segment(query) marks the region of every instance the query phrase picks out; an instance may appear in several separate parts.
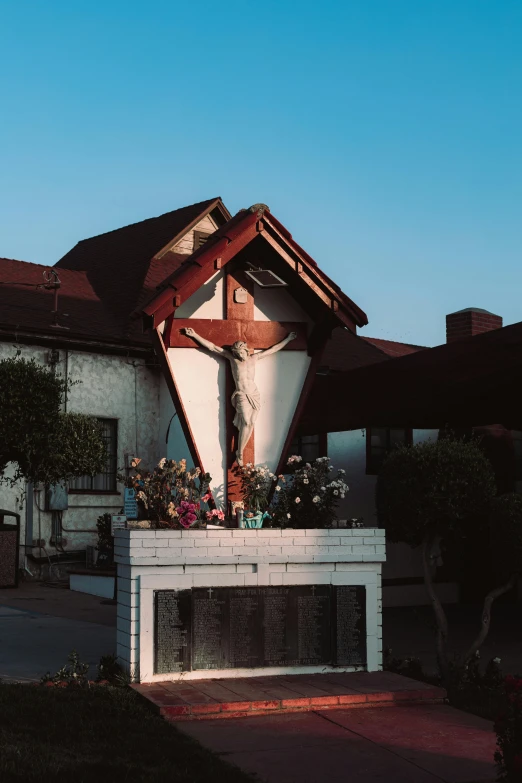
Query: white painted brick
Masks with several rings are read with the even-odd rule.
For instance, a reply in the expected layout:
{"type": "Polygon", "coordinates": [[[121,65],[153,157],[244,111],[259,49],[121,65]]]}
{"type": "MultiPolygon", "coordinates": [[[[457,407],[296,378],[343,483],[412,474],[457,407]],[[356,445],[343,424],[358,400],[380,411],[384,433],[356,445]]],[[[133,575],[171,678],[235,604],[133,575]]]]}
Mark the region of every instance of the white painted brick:
{"type": "MultiPolygon", "coordinates": [[[[220,557],[218,562],[214,556],[196,557],[187,557],[186,560],[187,563],[205,563],[213,565],[216,565],[217,563],[226,565],[231,564],[237,564],[239,560],[238,556],[231,555],[231,556],[220,557]]],[[[193,551],[199,553],[200,550],[195,550],[193,551]]]]}
{"type": "Polygon", "coordinates": [[[233,555],[257,555],[257,547],[253,546],[247,546],[239,547],[235,546],[236,542],[234,540],[233,555]]]}
{"type": "Polygon", "coordinates": [[[362,564],[359,558],[358,558],[357,562],[349,563],[351,562],[340,562],[336,564],[336,570],[339,571],[354,571],[352,572],[362,571],[366,573],[370,573],[377,574],[376,569],[370,568],[368,564],[362,564]]]}
{"type": "Polygon", "coordinates": [[[203,538],[196,538],[194,541],[194,546],[197,547],[208,547],[209,542],[207,538],[207,537],[203,538]]]}
{"type": "MultiPolygon", "coordinates": [[[[172,573],[182,573],[182,567],[186,561],[186,557],[179,555],[180,556],[169,555],[170,556],[166,557],[157,558],[155,562],[156,566],[168,567],[168,571],[162,569],[162,573],[170,573],[170,567],[181,570],[177,571],[173,570],[172,573]]],[[[162,554],[164,554],[166,550],[161,550],[162,554]]],[[[192,554],[195,550],[189,550],[192,554]]],[[[169,553],[172,550],[168,549],[169,553]]]]}
{"type": "MultiPolygon", "coordinates": [[[[205,555],[195,556],[190,556],[190,555],[185,558],[185,565],[197,565],[204,564],[215,565],[215,558],[208,557],[205,553],[205,555]]],[[[200,549],[193,550],[191,551],[198,553],[204,551],[200,549]]]]}
{"type": "MultiPolygon", "coordinates": [[[[288,538],[283,541],[282,537],[278,537],[280,538],[271,538],[267,540],[259,542],[259,545],[264,545],[266,544],[270,546],[276,546],[280,548],[281,548],[282,544],[288,542],[288,538]]],[[[291,542],[294,539],[290,539],[291,542]]]]}
{"type": "Polygon", "coordinates": [[[170,541],[169,544],[170,547],[174,547],[178,549],[180,548],[180,544],[182,549],[187,549],[190,547],[194,547],[194,539],[185,539],[183,538],[180,542],[176,540],[170,541]]]}
{"type": "Polygon", "coordinates": [[[300,533],[296,533],[296,530],[292,528],[285,528],[287,529],[282,529],[281,532],[282,537],[293,537],[299,534],[300,533]]]}
{"type": "Polygon", "coordinates": [[[270,556],[264,555],[238,555],[238,563],[255,563],[259,564],[280,563],[284,563],[288,562],[289,556],[287,555],[274,555],[270,556]]]}
{"type": "Polygon", "coordinates": [[[182,530],[156,530],[155,533],[155,539],[165,539],[169,540],[175,538],[182,538],[182,530]]]}
{"type": "Polygon", "coordinates": [[[199,539],[207,537],[207,530],[191,530],[189,531],[182,531],[182,537],[183,541],[193,539],[199,539]]]}
{"type": "Polygon", "coordinates": [[[291,563],[289,562],[286,570],[289,572],[306,572],[331,571],[335,570],[335,563],[291,563]]]}
{"type": "Polygon", "coordinates": [[[292,539],[292,545],[299,546],[303,546],[310,545],[310,539],[308,538],[304,535],[299,535],[301,536],[297,536],[292,539]]]}
{"type": "MultiPolygon", "coordinates": [[[[283,547],[286,551],[286,547],[276,546],[258,546],[256,549],[256,553],[260,555],[281,555],[283,547]]],[[[280,544],[283,539],[279,539],[280,544]]]]}
{"type": "Polygon", "coordinates": [[[378,545],[375,547],[377,555],[378,554],[385,554],[386,550],[386,546],[384,545],[378,545]]]}
{"type": "MultiPolygon", "coordinates": [[[[157,558],[148,556],[149,557],[135,557],[131,556],[129,559],[131,565],[159,565],[157,558]]],[[[153,550],[148,550],[151,551],[153,550]]]]}
{"type": "Polygon", "coordinates": [[[367,537],[375,536],[375,531],[372,529],[359,529],[364,532],[364,536],[367,537]]]}
{"type": "Polygon", "coordinates": [[[374,534],[377,536],[385,537],[386,533],[385,529],[375,528],[374,530],[374,534]]]}
{"type": "Polygon", "coordinates": [[[205,586],[213,587],[228,586],[240,586],[244,585],[245,579],[245,574],[193,574],[193,580],[194,587],[205,586]]]}
{"type": "Polygon", "coordinates": [[[207,537],[210,538],[220,538],[224,537],[229,538],[230,534],[228,530],[207,530],[207,537]]]}
{"type": "Polygon", "coordinates": [[[257,586],[258,584],[258,574],[256,573],[251,573],[249,574],[245,574],[244,577],[244,582],[245,586],[257,586]]]}
{"type": "Polygon", "coordinates": [[[214,557],[217,559],[221,558],[221,556],[226,556],[233,555],[233,547],[211,546],[207,548],[207,555],[210,557],[214,557]]]}
{"type": "Polygon", "coordinates": [[[383,554],[363,554],[362,559],[366,562],[378,562],[376,561],[385,562],[386,560],[386,556],[383,552],[383,554]]]}
{"type": "Polygon", "coordinates": [[[250,533],[255,531],[244,529],[232,529],[231,534],[234,539],[237,538],[244,538],[250,533]]]}
{"type": "Polygon", "coordinates": [[[306,529],[304,532],[307,537],[327,537],[330,535],[330,531],[326,529],[306,529]]]}
{"type": "Polygon", "coordinates": [[[325,572],[327,573],[319,572],[315,572],[286,572],[281,575],[282,576],[283,584],[330,584],[331,578],[336,573],[325,572]]]}
{"type": "Polygon", "coordinates": [[[182,548],[181,552],[182,556],[188,556],[192,557],[207,556],[207,547],[195,547],[191,548],[189,547],[187,548],[182,548]]]}
{"type": "Polygon", "coordinates": [[[281,529],[275,528],[267,528],[265,529],[260,529],[256,532],[259,538],[265,538],[276,537],[280,539],[282,537],[282,533],[281,529]]]}
{"type": "Polygon", "coordinates": [[[164,538],[165,539],[156,539],[155,542],[156,550],[161,549],[168,549],[169,547],[169,540],[164,538]]]}
{"type": "Polygon", "coordinates": [[[185,574],[192,574],[203,573],[212,574],[235,574],[237,566],[233,564],[224,565],[194,564],[185,566],[185,574]]]}
{"type": "Polygon", "coordinates": [[[281,555],[288,555],[290,558],[299,555],[305,555],[310,547],[300,546],[287,546],[283,545],[281,548],[281,555]]]}
{"type": "Polygon", "coordinates": [[[254,564],[250,564],[242,563],[237,565],[237,573],[243,573],[245,574],[252,573],[256,570],[254,564]]]}
{"type": "Polygon", "coordinates": [[[288,562],[299,563],[309,563],[313,561],[313,557],[309,554],[300,555],[296,555],[294,554],[288,558],[288,562]]]}
{"type": "Polygon", "coordinates": [[[336,535],[342,538],[353,537],[355,531],[352,529],[344,529],[340,528],[335,530],[336,535]]]}
{"type": "Polygon", "coordinates": [[[269,573],[270,572],[285,572],[287,569],[287,564],[285,563],[271,563],[264,567],[268,568],[269,573]]]}
{"type": "Polygon", "coordinates": [[[282,585],[283,583],[283,579],[284,573],[272,572],[269,575],[269,581],[270,585],[282,585]]]}
{"type": "Polygon", "coordinates": [[[352,554],[353,550],[352,546],[345,545],[347,546],[329,546],[328,549],[330,554],[334,554],[340,556],[346,554],[352,554]]]}
{"type": "Polygon", "coordinates": [[[155,538],[153,539],[144,539],[141,545],[145,548],[154,548],[156,545],[156,540],[155,538]]]}
{"type": "Polygon", "coordinates": [[[245,542],[244,538],[234,538],[232,539],[227,541],[226,544],[227,546],[238,547],[244,547],[246,542],[245,542]]]}
{"type": "Polygon", "coordinates": [[[353,548],[353,553],[362,555],[365,554],[374,554],[375,552],[375,547],[370,545],[354,545],[353,548]]]}
{"type": "Polygon", "coordinates": [[[323,546],[314,545],[305,547],[305,554],[316,555],[325,554],[329,554],[329,548],[327,545],[323,546]]]}

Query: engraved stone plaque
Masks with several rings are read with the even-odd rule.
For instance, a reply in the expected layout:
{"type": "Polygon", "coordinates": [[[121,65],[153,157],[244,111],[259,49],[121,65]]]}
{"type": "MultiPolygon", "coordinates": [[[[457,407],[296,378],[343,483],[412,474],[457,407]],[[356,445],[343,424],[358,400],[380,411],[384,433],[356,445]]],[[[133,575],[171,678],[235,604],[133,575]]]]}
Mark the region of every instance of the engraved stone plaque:
{"type": "Polygon", "coordinates": [[[158,674],[190,670],[191,666],[191,590],[168,590],[164,591],[156,591],[154,595],[155,612],[154,643],[154,673],[158,674]]]}
{"type": "Polygon", "coordinates": [[[155,592],[155,673],[195,670],[325,665],[364,665],[366,661],[366,592],[364,586],[296,585],[295,586],[200,588],[179,591],[169,590],[155,592]]]}
{"type": "Polygon", "coordinates": [[[237,303],[246,304],[248,300],[248,293],[246,289],[242,287],[239,287],[234,290],[234,302],[237,303]]]}

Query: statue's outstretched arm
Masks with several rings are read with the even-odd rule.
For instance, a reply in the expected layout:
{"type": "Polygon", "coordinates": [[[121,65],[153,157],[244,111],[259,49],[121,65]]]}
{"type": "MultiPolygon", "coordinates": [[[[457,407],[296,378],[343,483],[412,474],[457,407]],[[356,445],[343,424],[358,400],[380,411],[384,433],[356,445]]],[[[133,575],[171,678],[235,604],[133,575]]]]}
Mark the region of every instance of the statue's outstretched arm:
{"type": "Polygon", "coordinates": [[[183,333],[194,340],[204,348],[211,352],[214,352],[220,354],[227,354],[228,352],[224,349],[216,345],[197,334],[192,328],[188,327],[181,330],[183,333]]]}
{"type": "Polygon", "coordinates": [[[266,357],[279,351],[283,348],[290,342],[294,340],[297,336],[296,332],[291,332],[283,340],[267,349],[259,352],[255,355],[258,360],[266,357]]]}

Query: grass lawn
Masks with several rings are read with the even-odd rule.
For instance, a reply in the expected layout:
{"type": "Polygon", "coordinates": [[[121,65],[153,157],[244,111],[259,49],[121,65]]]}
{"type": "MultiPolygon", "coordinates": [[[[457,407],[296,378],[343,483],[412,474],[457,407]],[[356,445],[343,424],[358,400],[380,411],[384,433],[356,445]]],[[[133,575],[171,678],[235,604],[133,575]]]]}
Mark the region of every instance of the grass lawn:
{"type": "Polygon", "coordinates": [[[0,783],[48,783],[121,783],[164,783],[250,783],[253,779],[209,752],[156,715],[129,689],[96,687],[91,689],[50,688],[11,684],[0,685],[0,783]]]}

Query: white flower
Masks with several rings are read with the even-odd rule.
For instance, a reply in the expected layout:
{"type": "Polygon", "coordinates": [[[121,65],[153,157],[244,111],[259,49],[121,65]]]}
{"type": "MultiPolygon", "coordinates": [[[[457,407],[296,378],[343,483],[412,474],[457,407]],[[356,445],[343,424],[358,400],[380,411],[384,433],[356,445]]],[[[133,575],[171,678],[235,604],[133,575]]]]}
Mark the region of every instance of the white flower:
{"type": "Polygon", "coordinates": [[[314,495],[313,502],[315,503],[319,503],[320,501],[320,497],[316,495],[315,497],[314,495]]]}
{"type": "Polygon", "coordinates": [[[309,481],[306,477],[304,480],[303,478],[303,483],[305,484],[309,484],[309,481]]]}
{"type": "Polygon", "coordinates": [[[345,498],[345,494],[343,493],[341,493],[340,496],[341,499],[344,499],[345,498]]]}
{"type": "Polygon", "coordinates": [[[334,469],[332,465],[331,464],[328,468],[329,471],[332,471],[334,469]]]}
{"type": "Polygon", "coordinates": [[[339,495],[339,491],[335,489],[333,492],[334,495],[337,496],[339,495]]]}
{"type": "Polygon", "coordinates": [[[166,458],[162,458],[158,464],[158,468],[163,469],[164,466],[166,462],[166,458]]]}
{"type": "Polygon", "coordinates": [[[319,489],[323,492],[327,491],[326,490],[326,487],[323,486],[319,489]]]}
{"type": "Polygon", "coordinates": [[[343,469],[339,469],[338,472],[339,474],[344,475],[345,475],[346,471],[343,469]]]}
{"type": "Polygon", "coordinates": [[[255,485],[257,486],[254,488],[259,489],[261,488],[260,485],[255,485]]]}
{"type": "Polygon", "coordinates": [[[493,662],[498,665],[499,663],[500,665],[501,659],[498,657],[497,657],[493,659],[493,662]]]}
{"type": "Polygon", "coordinates": [[[275,487],[275,491],[279,492],[280,490],[281,492],[281,488],[279,485],[275,487]]]}
{"type": "Polygon", "coordinates": [[[290,513],[286,513],[288,514],[286,515],[289,520],[291,518],[291,514],[290,513]]]}
{"type": "Polygon", "coordinates": [[[296,497],[295,499],[295,503],[297,504],[301,502],[299,497],[296,497]]]}
{"type": "Polygon", "coordinates": [[[305,466],[307,469],[311,469],[311,464],[307,462],[305,465],[305,466]]]}

